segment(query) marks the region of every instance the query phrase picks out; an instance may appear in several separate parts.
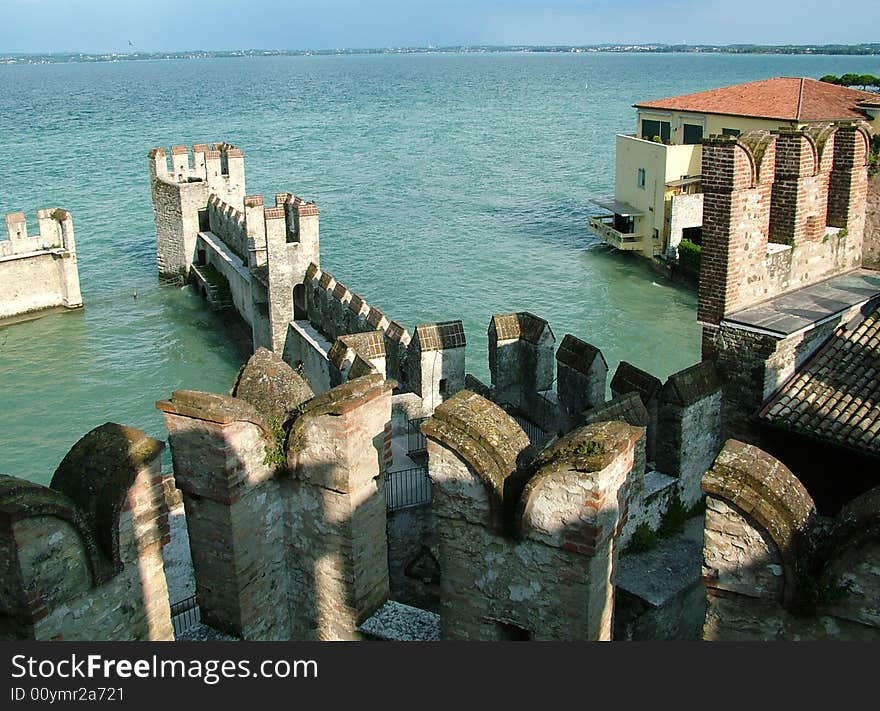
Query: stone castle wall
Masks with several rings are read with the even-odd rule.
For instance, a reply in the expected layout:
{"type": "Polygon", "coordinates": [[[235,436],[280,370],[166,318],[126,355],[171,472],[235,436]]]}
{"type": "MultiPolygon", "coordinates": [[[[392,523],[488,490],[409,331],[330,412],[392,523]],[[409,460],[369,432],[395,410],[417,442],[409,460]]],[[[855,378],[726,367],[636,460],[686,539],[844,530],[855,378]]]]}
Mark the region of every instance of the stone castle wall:
{"type": "Polygon", "coordinates": [[[390,388],[379,374],[358,378],[315,398],[301,380],[277,355],[260,349],[244,369],[230,397],[182,390],[159,404],[168,424],[177,486],[183,493],[199,603],[206,622],[244,639],[297,640],[358,639],[357,627],[389,597],[384,485],[384,434],[391,417],[390,388]]]}
{"type": "Polygon", "coordinates": [[[865,237],[863,252],[863,264],[866,268],[875,269],[880,269],[880,170],[869,178],[868,184],[866,214],[865,237]]]}
{"type": "Polygon", "coordinates": [[[49,488],[11,477],[0,477],[0,568],[3,572],[0,588],[0,636],[6,639],[71,640],[171,640],[173,636],[161,548],[169,541],[168,511],[164,500],[160,463],[162,444],[131,428],[107,424],[91,432],[73,447],[57,470],[49,488]]]}
{"type": "Polygon", "coordinates": [[[860,266],[865,222],[865,197],[867,181],[867,133],[857,125],[828,125],[795,131],[781,131],[774,135],[761,130],[738,137],[714,137],[703,142],[704,221],[698,320],[704,324],[704,358],[710,354],[712,341],[724,316],[758,302],[860,266]]]}
{"type": "Polygon", "coordinates": [[[702,481],[707,497],[704,551],[703,580],[707,590],[707,612],[702,636],[709,640],[880,639],[880,616],[876,605],[880,595],[880,489],[873,489],[850,503],[832,520],[817,516],[812,499],[797,478],[780,462],[754,446],[730,439],[702,481]]]}
{"type": "Polygon", "coordinates": [[[26,217],[22,212],[5,215],[8,239],[0,240],[0,291],[3,295],[0,305],[0,321],[58,307],[73,309],[83,306],[80,288],[72,218],[66,210],[56,209],[40,209],[37,213],[38,233],[29,235],[26,217]]]}
{"type": "Polygon", "coordinates": [[[614,539],[627,499],[627,480],[633,464],[634,443],[642,433],[622,423],[605,423],[576,430],[527,466],[521,459],[530,442],[516,422],[495,405],[474,393],[463,391],[441,405],[422,427],[428,439],[429,473],[434,485],[434,507],[440,544],[441,584],[441,628],[444,639],[496,640],[505,639],[610,639],[613,602],[612,574],[616,558],[614,539]]]}
{"type": "Polygon", "coordinates": [[[219,196],[213,194],[208,198],[207,209],[208,224],[210,231],[218,237],[246,264],[248,263],[248,236],[245,221],[245,214],[239,209],[221,200],[219,196]]]}
{"type": "Polygon", "coordinates": [[[305,311],[303,284],[308,266],[319,261],[319,212],[317,206],[290,193],[276,193],[274,206],[265,207],[262,196],[245,194],[244,161],[242,151],[222,142],[210,148],[204,143],[193,146],[191,159],[185,146],[172,147],[170,165],[164,149],[154,149],[149,153],[151,182],[157,238],[157,260],[160,278],[177,281],[192,280],[214,309],[221,310],[233,307],[251,328],[254,349],[262,346],[284,354],[291,322],[298,316],[295,301],[301,302],[299,310],[305,311]]]}
{"type": "MultiPolygon", "coordinates": [[[[379,334],[382,343],[375,343],[363,358],[374,361],[381,356],[381,372],[398,383],[401,390],[413,393],[422,401],[412,415],[428,415],[438,405],[464,387],[465,373],[465,335],[460,321],[417,325],[414,336],[401,324],[388,318],[381,310],[371,305],[326,271],[322,271],[313,263],[306,272],[305,299],[308,321],[329,342],[339,344],[339,340],[360,334],[379,334]]],[[[298,334],[284,358],[290,362],[307,362],[316,348],[314,341],[298,334]]],[[[328,378],[331,384],[338,382],[339,373],[328,378]]],[[[362,370],[354,368],[352,372],[359,374],[362,370]]],[[[336,353],[337,361],[342,354],[336,353]]],[[[325,357],[332,358],[329,351],[325,357]]],[[[340,364],[335,362],[336,371],[340,364]]]]}
{"type": "Polygon", "coordinates": [[[155,148],[149,151],[151,189],[157,238],[157,261],[160,277],[167,279],[186,278],[190,267],[196,259],[195,250],[196,237],[200,229],[199,212],[206,210],[208,197],[212,194],[241,211],[245,194],[245,179],[243,155],[240,149],[224,143],[217,143],[210,147],[206,144],[197,144],[192,147],[192,158],[186,146],[173,146],[169,157],[164,148],[155,148]]]}

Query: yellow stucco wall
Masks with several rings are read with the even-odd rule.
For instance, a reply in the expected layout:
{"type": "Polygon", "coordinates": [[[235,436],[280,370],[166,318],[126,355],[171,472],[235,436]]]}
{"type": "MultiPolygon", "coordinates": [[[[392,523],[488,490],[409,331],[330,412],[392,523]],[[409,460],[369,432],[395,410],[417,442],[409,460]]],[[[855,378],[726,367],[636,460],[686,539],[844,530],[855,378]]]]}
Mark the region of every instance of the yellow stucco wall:
{"type": "Polygon", "coordinates": [[[774,130],[785,127],[798,125],[796,123],[779,120],[730,116],[674,111],[639,110],[637,114],[636,132],[639,136],[641,132],[641,121],[645,119],[649,120],[668,121],[671,125],[671,131],[670,144],[682,144],[684,137],[683,127],[685,123],[703,126],[703,137],[715,134],[721,134],[725,128],[738,130],[742,133],[754,130],[774,130]]]}
{"type": "Polygon", "coordinates": [[[644,140],[634,136],[618,135],[616,145],[615,199],[638,208],[644,215],[635,219],[635,232],[643,238],[642,253],[646,256],[652,256],[656,247],[662,247],[664,239],[665,213],[668,196],[666,183],[701,174],[701,145],[683,145],[684,123],[703,125],[703,137],[722,133],[724,129],[737,129],[743,134],[753,130],[775,130],[786,127],[797,127],[798,123],[779,120],[674,111],[646,110],[637,111],[636,136],[640,135],[642,119],[670,121],[670,146],[644,140]],[[638,186],[638,169],[645,169],[645,188],[638,186]],[[661,238],[656,242],[652,241],[655,229],[661,238]]]}
{"type": "Polygon", "coordinates": [[[628,203],[645,214],[636,220],[636,232],[644,238],[642,253],[651,257],[655,244],[652,240],[655,228],[662,239],[655,246],[661,247],[665,221],[666,183],[686,175],[699,175],[701,167],[701,145],[687,145],[669,146],[624,135],[618,135],[616,149],[615,195],[618,201],[628,203]],[[638,186],[638,172],[640,168],[645,170],[645,188],[638,186]]]}

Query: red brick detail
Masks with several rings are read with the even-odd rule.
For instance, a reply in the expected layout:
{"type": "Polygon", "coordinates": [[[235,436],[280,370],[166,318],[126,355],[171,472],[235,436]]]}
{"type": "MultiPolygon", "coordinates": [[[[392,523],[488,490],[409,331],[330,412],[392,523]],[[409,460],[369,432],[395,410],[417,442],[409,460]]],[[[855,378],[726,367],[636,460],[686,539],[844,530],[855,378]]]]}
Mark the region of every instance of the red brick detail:
{"type": "Polygon", "coordinates": [[[360,313],[365,303],[362,297],[354,293],[349,303],[349,309],[358,315],[360,313]]]}
{"type": "Polygon", "coordinates": [[[373,328],[378,328],[383,318],[385,318],[384,313],[375,307],[371,307],[367,317],[367,321],[373,328]]]}
{"type": "Polygon", "coordinates": [[[770,168],[775,162],[775,143],[771,142],[763,147],[760,166],[750,148],[734,140],[720,139],[706,142],[703,147],[703,187],[704,191],[702,256],[697,318],[703,323],[718,324],[725,315],[737,307],[746,295],[740,291],[747,288],[746,279],[752,265],[765,258],[769,227],[772,182],[774,173],[770,168]]]}
{"type": "Polygon", "coordinates": [[[336,300],[341,301],[349,291],[347,287],[339,281],[337,283],[333,290],[333,296],[336,300]]]}
{"type": "Polygon", "coordinates": [[[776,142],[775,180],[772,191],[769,234],[770,241],[796,245],[806,241],[822,240],[825,232],[829,173],[820,171],[819,158],[815,144],[801,131],[781,131],[776,142]]]}
{"type": "Polygon", "coordinates": [[[320,287],[326,290],[329,286],[334,277],[328,272],[323,272],[319,280],[320,287]]]}

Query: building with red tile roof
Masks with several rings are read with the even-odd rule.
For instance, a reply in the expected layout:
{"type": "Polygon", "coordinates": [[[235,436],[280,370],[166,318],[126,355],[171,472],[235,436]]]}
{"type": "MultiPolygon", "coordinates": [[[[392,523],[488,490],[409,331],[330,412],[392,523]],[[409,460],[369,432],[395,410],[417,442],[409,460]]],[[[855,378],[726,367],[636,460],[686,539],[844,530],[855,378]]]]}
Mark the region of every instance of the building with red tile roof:
{"type": "Polygon", "coordinates": [[[699,246],[702,236],[702,199],[701,174],[702,140],[713,135],[737,136],[756,130],[773,131],[803,128],[820,123],[856,121],[877,127],[880,110],[880,94],[859,90],[801,77],[777,77],[736,85],[637,103],[637,125],[634,135],[618,135],[614,197],[593,199],[606,213],[589,219],[590,231],[615,248],[658,260],[677,261],[679,244],[685,239],[699,246]]]}

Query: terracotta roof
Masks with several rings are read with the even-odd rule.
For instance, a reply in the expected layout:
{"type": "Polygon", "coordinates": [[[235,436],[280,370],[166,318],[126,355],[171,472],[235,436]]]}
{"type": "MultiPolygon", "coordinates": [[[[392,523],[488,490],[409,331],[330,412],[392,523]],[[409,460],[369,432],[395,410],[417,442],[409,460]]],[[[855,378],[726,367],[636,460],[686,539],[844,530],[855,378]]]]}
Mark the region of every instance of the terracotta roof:
{"type": "Polygon", "coordinates": [[[877,94],[844,87],[808,78],[788,77],[774,78],[657,100],[633,104],[637,108],[649,108],[797,121],[844,120],[866,119],[865,112],[858,107],[859,103],[868,100],[877,101],[877,94]]]}
{"type": "Polygon", "coordinates": [[[538,345],[546,333],[550,338],[555,339],[547,321],[529,312],[519,312],[508,314],[494,314],[490,322],[490,330],[494,327],[496,335],[498,340],[522,339],[531,343],[538,345]]]}
{"type": "Polygon", "coordinates": [[[774,395],[760,413],[760,418],[773,424],[843,446],[880,455],[880,306],[859,323],[842,326],[798,373],[774,395]]]}
{"type": "Polygon", "coordinates": [[[466,340],[461,320],[456,320],[430,324],[421,324],[416,327],[416,340],[422,352],[462,347],[466,346],[466,340]]]}

